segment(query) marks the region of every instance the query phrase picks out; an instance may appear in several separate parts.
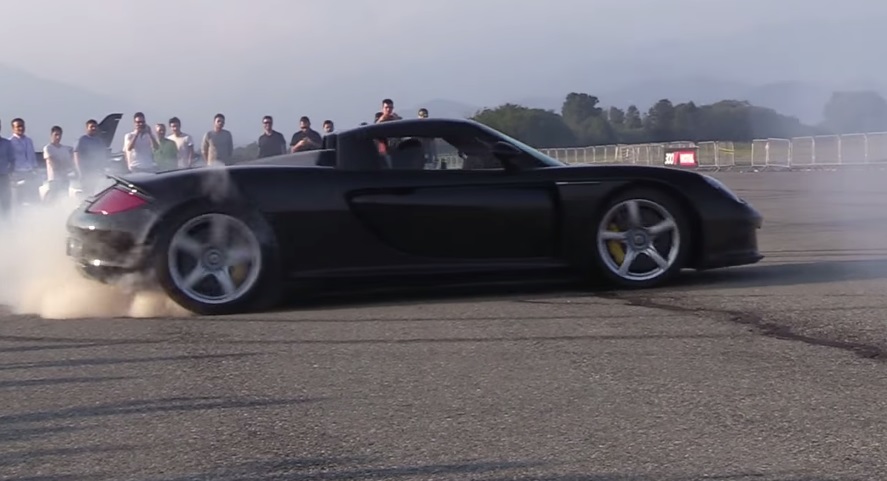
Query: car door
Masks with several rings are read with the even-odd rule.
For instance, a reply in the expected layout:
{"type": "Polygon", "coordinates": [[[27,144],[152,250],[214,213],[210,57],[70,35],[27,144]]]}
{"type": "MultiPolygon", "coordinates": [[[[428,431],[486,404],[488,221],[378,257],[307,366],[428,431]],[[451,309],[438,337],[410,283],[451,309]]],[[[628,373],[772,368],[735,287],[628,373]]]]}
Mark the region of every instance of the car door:
{"type": "MultiPolygon", "coordinates": [[[[351,192],[348,197],[349,205],[357,219],[382,242],[403,253],[444,261],[451,260],[504,261],[550,259],[558,254],[558,220],[555,184],[534,170],[510,171],[501,168],[463,169],[438,169],[427,168],[419,170],[387,170],[378,172],[374,187],[351,192]]],[[[452,155],[449,159],[450,166],[461,159],[452,155]]]]}

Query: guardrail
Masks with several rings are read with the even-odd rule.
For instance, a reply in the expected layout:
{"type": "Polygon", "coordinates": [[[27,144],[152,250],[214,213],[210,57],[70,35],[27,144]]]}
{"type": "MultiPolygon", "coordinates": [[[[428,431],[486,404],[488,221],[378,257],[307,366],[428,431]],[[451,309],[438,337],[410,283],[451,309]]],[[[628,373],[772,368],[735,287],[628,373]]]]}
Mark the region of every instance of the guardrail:
{"type": "Polygon", "coordinates": [[[597,163],[610,164],[665,165],[665,150],[696,145],[698,167],[714,169],[738,167],[757,167],[806,168],[833,167],[845,165],[866,165],[887,163],[887,132],[878,132],[783,139],[776,138],[759,139],[749,142],[716,141],[706,142],[680,142],[592,146],[580,148],[546,148],[539,151],[566,163],[597,163]]]}

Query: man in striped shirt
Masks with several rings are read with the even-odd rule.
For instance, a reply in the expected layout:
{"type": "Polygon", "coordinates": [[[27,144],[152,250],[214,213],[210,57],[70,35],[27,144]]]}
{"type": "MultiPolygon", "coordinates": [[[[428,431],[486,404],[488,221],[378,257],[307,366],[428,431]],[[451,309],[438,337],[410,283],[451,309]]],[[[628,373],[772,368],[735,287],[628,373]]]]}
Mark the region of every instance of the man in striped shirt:
{"type": "Polygon", "coordinates": [[[14,118],[11,123],[13,134],[9,139],[11,143],[14,157],[14,181],[24,180],[24,183],[16,187],[15,191],[16,203],[40,203],[39,188],[43,180],[37,174],[38,163],[33,140],[25,134],[26,128],[25,121],[21,118],[14,118]]]}

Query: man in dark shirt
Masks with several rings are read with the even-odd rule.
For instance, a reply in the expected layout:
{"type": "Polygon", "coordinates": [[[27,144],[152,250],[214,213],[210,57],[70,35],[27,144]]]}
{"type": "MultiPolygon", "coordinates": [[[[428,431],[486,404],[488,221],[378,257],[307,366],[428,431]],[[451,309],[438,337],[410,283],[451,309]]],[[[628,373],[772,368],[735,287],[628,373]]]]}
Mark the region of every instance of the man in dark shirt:
{"type": "Polygon", "coordinates": [[[89,119],[86,123],[86,133],[79,138],[74,147],[74,156],[75,170],[82,183],[90,184],[97,177],[102,177],[108,162],[108,148],[104,141],[98,133],[98,122],[93,119],[89,119]]]}
{"type": "Polygon", "coordinates": [[[292,152],[298,152],[319,149],[322,145],[322,139],[321,135],[310,127],[310,120],[306,115],[300,118],[300,130],[293,134],[290,145],[292,152]]]}
{"type": "Polygon", "coordinates": [[[285,139],[280,132],[273,129],[273,117],[267,114],[263,119],[263,123],[264,133],[258,138],[258,147],[259,149],[258,158],[263,158],[275,156],[287,153],[287,147],[285,139]]]}

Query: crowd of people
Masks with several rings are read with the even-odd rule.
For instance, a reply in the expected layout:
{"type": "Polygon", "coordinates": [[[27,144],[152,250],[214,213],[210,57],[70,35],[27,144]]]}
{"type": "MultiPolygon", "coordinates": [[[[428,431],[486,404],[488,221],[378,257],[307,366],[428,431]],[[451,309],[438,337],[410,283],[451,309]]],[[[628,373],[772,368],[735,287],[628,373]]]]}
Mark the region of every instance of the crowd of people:
{"type": "MultiPolygon", "coordinates": [[[[12,134],[9,138],[0,137],[0,215],[7,217],[15,204],[52,201],[60,195],[68,195],[72,178],[79,183],[79,189],[85,192],[94,190],[95,184],[103,179],[108,162],[108,148],[99,134],[97,120],[89,119],[86,123],[86,131],[72,146],[62,143],[63,129],[57,125],[51,128],[49,142],[41,148],[46,169],[43,175],[33,140],[27,135],[25,122],[21,117],[11,120],[12,134]]],[[[200,143],[196,144],[192,136],[182,131],[180,118],[172,117],[165,123],[157,123],[151,128],[142,112],[133,115],[134,128],[125,134],[122,145],[126,169],[130,172],[153,172],[218,164],[230,163],[235,152],[231,132],[225,129],[225,116],[220,113],[215,115],[212,130],[205,133],[200,143]]],[[[275,130],[273,116],[267,115],[262,118],[263,132],[258,139],[259,158],[315,149],[321,147],[323,136],[335,131],[333,120],[325,120],[322,125],[323,135],[312,128],[310,119],[306,116],[301,117],[299,130],[295,132],[287,144],[284,135],[275,130]]],[[[394,101],[384,98],[380,111],[375,114],[374,122],[382,122],[401,118],[394,110],[394,101]]],[[[418,111],[418,118],[428,118],[428,110],[423,108],[418,111]]]]}

